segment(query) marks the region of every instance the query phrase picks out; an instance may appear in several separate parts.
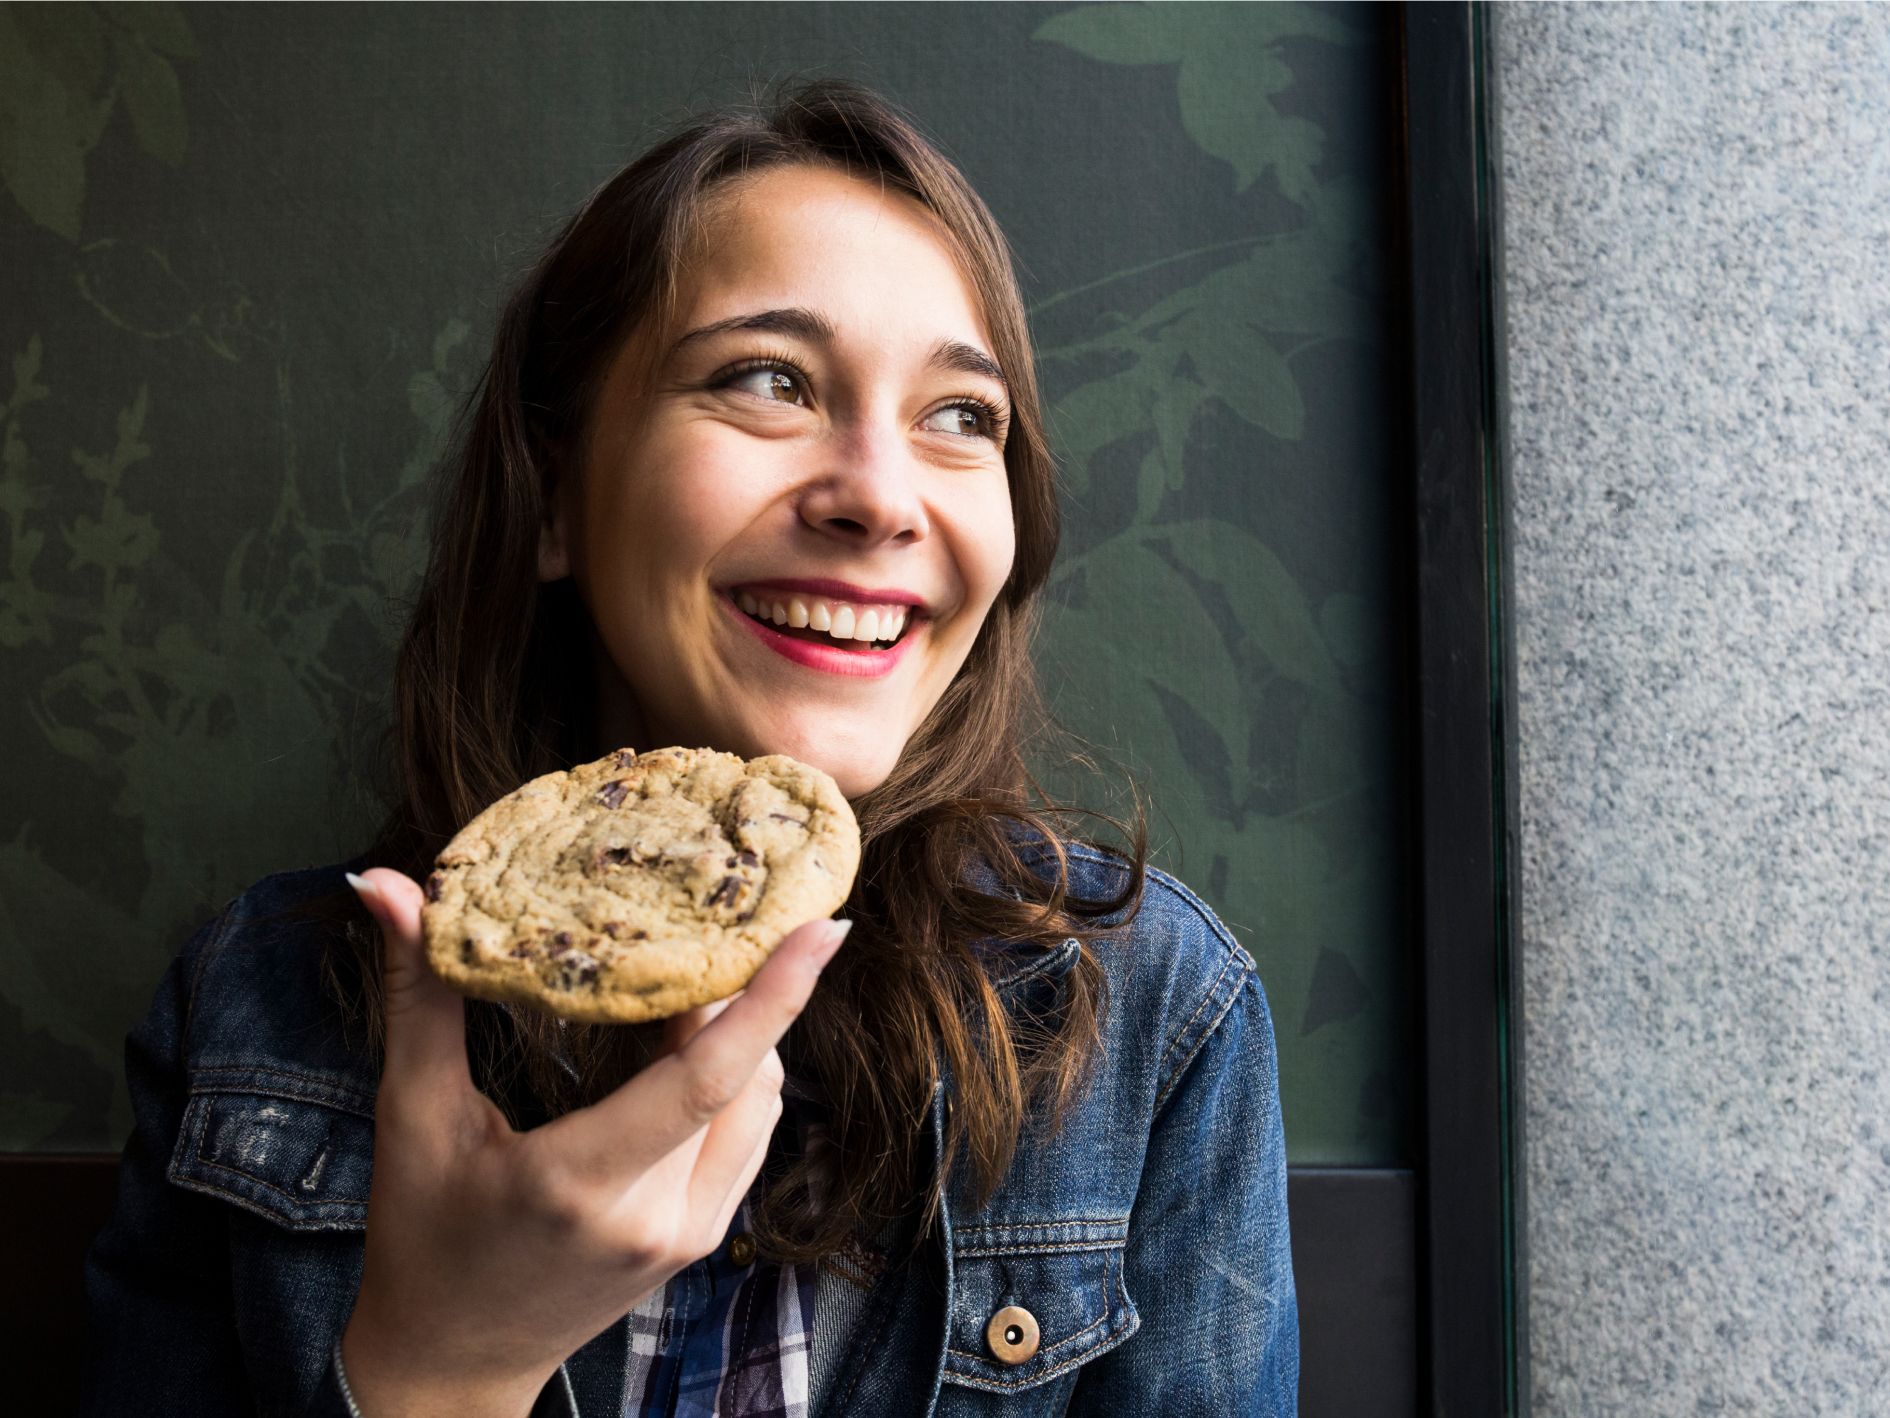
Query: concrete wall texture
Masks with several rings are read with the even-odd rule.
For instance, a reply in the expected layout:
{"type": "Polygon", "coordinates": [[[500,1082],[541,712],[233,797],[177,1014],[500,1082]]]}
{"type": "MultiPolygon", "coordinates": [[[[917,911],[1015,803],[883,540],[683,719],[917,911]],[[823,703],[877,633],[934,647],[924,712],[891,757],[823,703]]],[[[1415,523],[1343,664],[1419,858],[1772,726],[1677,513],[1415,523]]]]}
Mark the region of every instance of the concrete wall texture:
{"type": "Polygon", "coordinates": [[[1522,806],[1532,1389],[1537,1414],[1890,1413],[1890,690],[1890,5],[1500,5],[1496,18],[1506,232],[1522,806]]]}

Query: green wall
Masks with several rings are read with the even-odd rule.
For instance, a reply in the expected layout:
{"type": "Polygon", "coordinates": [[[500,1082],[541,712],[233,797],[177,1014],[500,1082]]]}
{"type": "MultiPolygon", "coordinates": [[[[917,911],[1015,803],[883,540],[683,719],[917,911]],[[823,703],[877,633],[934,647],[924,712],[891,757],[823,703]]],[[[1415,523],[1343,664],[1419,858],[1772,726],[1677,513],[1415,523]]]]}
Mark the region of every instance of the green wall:
{"type": "Polygon", "coordinates": [[[420,559],[424,477],[485,344],[502,290],[581,197],[677,118],[766,81],[836,72],[876,84],[914,111],[983,192],[1018,249],[1069,494],[1068,529],[1041,656],[1061,717],[1147,779],[1160,810],[1161,859],[1209,899],[1259,959],[1279,1034],[1289,1149],[1295,1163],[1404,1162],[1410,1156],[1411,984],[1402,862],[1401,496],[1397,385],[1385,273],[1395,230],[1391,19],[1374,7],[1274,5],[295,6],[0,4],[0,744],[0,1150],[113,1150],[128,1132],[121,1041],[182,938],[223,901],[263,873],[350,855],[374,816],[371,763],[395,632],[420,559]]]}

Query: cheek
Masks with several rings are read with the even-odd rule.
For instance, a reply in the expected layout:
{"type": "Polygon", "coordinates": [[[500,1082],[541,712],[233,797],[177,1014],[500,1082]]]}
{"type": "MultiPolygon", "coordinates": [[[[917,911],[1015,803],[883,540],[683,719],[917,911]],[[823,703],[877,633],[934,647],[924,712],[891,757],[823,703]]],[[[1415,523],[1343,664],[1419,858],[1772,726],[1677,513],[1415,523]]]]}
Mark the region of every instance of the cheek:
{"type": "Polygon", "coordinates": [[[646,593],[674,592],[679,581],[707,582],[707,566],[751,514],[735,464],[710,440],[676,440],[649,442],[628,457],[598,494],[584,539],[598,580],[637,583],[646,593]]]}
{"type": "Polygon", "coordinates": [[[1008,494],[1000,500],[995,499],[983,509],[972,529],[972,535],[961,563],[965,568],[967,594],[972,603],[987,609],[1001,591],[1009,575],[1015,555],[1016,535],[1008,494]]]}

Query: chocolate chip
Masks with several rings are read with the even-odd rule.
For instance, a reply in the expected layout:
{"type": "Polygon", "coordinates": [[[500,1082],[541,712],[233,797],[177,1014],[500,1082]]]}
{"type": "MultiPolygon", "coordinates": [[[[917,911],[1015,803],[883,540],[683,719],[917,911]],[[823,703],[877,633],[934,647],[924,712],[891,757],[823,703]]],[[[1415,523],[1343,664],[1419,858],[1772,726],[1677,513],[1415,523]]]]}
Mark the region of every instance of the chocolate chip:
{"type": "Polygon", "coordinates": [[[623,767],[629,767],[635,762],[637,755],[634,749],[625,748],[617,751],[613,756],[614,766],[623,767]]]}
{"type": "Polygon", "coordinates": [[[806,825],[806,820],[786,814],[776,812],[772,812],[768,815],[771,819],[788,822],[804,826],[806,825]]]}
{"type": "Polygon", "coordinates": [[[613,939],[617,938],[624,927],[622,922],[611,921],[604,924],[601,928],[605,935],[613,939]]]}
{"type": "Polygon", "coordinates": [[[705,901],[705,905],[711,907],[727,904],[732,904],[742,884],[741,879],[735,876],[725,876],[705,901]]]}
{"type": "Polygon", "coordinates": [[[554,943],[547,949],[547,955],[554,958],[564,953],[571,948],[569,932],[559,932],[553,939],[554,943]]]}
{"type": "Polygon", "coordinates": [[[461,952],[462,960],[467,963],[472,963],[476,957],[476,950],[474,941],[470,938],[462,939],[461,952]]]}
{"type": "Polygon", "coordinates": [[[748,849],[742,849],[738,854],[739,863],[743,866],[752,868],[759,865],[759,859],[756,853],[748,849]]]}
{"type": "Polygon", "coordinates": [[[643,940],[648,938],[648,931],[639,928],[630,930],[629,938],[633,940],[643,940]]]}
{"type": "Polygon", "coordinates": [[[440,899],[443,876],[438,872],[433,872],[428,876],[425,886],[425,896],[427,901],[437,903],[440,899]]]}
{"type": "Polygon", "coordinates": [[[567,931],[558,931],[553,938],[558,945],[568,947],[571,943],[571,934],[567,931]]]}
{"type": "Polygon", "coordinates": [[[738,866],[739,860],[737,856],[729,856],[725,862],[725,866],[729,868],[733,868],[738,866]]]}
{"type": "Polygon", "coordinates": [[[609,866],[621,866],[632,860],[632,850],[626,847],[600,848],[593,854],[592,871],[600,871],[609,866]]]}
{"type": "Polygon", "coordinates": [[[628,795],[629,791],[627,783],[622,780],[613,780],[598,790],[597,798],[605,807],[613,809],[619,807],[628,795]]]}
{"type": "Polygon", "coordinates": [[[532,952],[528,943],[519,942],[508,952],[511,957],[520,959],[529,958],[532,952]]]}

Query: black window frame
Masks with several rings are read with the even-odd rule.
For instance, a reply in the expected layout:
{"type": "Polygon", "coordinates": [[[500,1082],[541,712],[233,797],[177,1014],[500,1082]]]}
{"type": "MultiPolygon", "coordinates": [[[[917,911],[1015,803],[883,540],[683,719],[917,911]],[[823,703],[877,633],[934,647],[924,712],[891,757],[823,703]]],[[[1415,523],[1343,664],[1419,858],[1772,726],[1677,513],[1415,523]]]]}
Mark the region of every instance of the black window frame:
{"type": "Polygon", "coordinates": [[[1398,5],[1400,103],[1396,107],[1404,225],[1391,264],[1403,276],[1409,481],[1406,652],[1408,761],[1412,764],[1409,876],[1421,1100],[1415,1168],[1291,1168],[1289,1204],[1301,1302],[1303,1418],[1414,1413],[1479,1418],[1526,1414],[1528,1401],[1518,824],[1501,232],[1500,146],[1494,92],[1494,7],[1483,0],[1398,5]]]}

